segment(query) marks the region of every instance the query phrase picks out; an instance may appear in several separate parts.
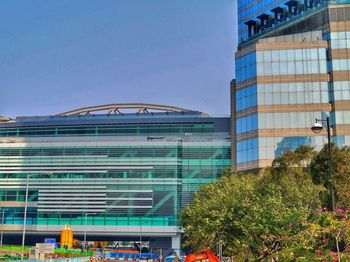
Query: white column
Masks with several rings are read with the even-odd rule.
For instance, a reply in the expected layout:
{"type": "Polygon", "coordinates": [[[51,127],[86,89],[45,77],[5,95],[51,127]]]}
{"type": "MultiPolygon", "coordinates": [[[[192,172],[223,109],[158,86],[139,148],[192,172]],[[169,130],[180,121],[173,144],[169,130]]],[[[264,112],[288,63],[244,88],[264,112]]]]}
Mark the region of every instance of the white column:
{"type": "Polygon", "coordinates": [[[178,256],[182,254],[180,254],[181,246],[181,237],[179,236],[176,236],[172,237],[172,248],[176,253],[178,256]]]}

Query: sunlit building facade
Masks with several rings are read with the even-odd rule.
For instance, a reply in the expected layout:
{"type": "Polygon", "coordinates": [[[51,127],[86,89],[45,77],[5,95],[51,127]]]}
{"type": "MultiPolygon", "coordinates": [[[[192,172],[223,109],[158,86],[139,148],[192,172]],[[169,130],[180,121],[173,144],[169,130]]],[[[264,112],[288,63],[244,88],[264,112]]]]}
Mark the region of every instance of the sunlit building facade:
{"type": "Polygon", "coordinates": [[[65,224],[70,225],[76,237],[82,239],[82,235],[87,231],[88,239],[103,240],[138,240],[147,241],[155,253],[161,249],[175,249],[179,253],[181,231],[179,221],[179,211],[191,202],[193,193],[202,185],[213,181],[222,175],[223,169],[231,166],[230,151],[230,121],[228,117],[211,117],[203,113],[174,107],[142,104],[118,104],[80,109],[53,116],[27,117],[18,117],[14,120],[4,119],[0,124],[0,207],[5,208],[3,225],[4,233],[4,243],[11,242],[11,236],[19,238],[23,228],[26,189],[28,188],[27,234],[26,243],[31,244],[42,241],[44,237],[56,237],[65,224]],[[136,113],[128,112],[137,109],[136,113]]]}
{"type": "Polygon", "coordinates": [[[331,130],[334,141],[340,146],[350,145],[350,7],[350,1],[301,0],[265,1],[243,0],[238,2],[239,14],[239,33],[240,41],[236,57],[236,79],[232,87],[232,121],[236,124],[233,132],[232,149],[235,154],[233,158],[233,165],[237,170],[244,171],[264,168],[270,165],[274,158],[301,145],[310,145],[319,150],[326,141],[325,133],[314,135],[310,129],[316,118],[323,119],[330,117],[332,126],[331,130]]]}

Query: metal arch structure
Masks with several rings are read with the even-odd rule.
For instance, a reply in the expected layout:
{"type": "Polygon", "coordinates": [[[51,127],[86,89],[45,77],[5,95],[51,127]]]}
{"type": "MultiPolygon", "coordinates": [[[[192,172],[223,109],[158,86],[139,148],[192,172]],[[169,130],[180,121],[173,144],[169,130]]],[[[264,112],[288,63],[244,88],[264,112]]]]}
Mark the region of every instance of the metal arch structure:
{"type": "Polygon", "coordinates": [[[9,122],[13,119],[4,116],[0,116],[0,123],[3,122],[9,122]]]}
{"type": "Polygon", "coordinates": [[[170,112],[179,112],[177,113],[186,112],[198,112],[196,111],[190,110],[182,108],[171,106],[152,104],[140,103],[123,103],[119,104],[110,104],[102,105],[87,107],[82,108],[73,110],[58,114],[57,116],[66,116],[85,115],[89,115],[95,112],[103,111],[107,111],[107,115],[116,114],[123,114],[123,110],[135,110],[135,113],[149,113],[155,110],[157,111],[170,112]]]}

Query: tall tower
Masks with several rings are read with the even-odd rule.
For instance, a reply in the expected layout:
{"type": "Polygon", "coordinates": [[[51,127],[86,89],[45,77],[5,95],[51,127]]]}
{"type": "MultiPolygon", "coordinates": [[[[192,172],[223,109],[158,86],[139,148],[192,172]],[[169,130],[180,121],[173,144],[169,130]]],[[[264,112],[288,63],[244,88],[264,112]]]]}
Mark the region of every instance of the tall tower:
{"type": "Polygon", "coordinates": [[[232,87],[232,115],[236,128],[232,136],[233,149],[236,148],[236,157],[233,162],[233,167],[240,171],[259,169],[269,166],[274,158],[301,145],[310,145],[319,150],[325,142],[325,133],[314,135],[309,128],[314,123],[316,118],[330,117],[334,142],[341,146],[350,144],[350,1],[302,0],[238,0],[239,37],[240,41],[236,55],[236,81],[232,87]]]}

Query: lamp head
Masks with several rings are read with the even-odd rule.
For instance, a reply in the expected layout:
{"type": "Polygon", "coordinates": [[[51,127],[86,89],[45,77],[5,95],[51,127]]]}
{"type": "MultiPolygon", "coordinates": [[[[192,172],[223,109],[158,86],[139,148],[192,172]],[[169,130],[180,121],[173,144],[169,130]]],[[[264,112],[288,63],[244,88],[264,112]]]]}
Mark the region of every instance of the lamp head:
{"type": "Polygon", "coordinates": [[[322,124],[318,122],[317,122],[313,124],[311,128],[312,132],[316,134],[322,133],[321,132],[323,128],[322,124]]]}

